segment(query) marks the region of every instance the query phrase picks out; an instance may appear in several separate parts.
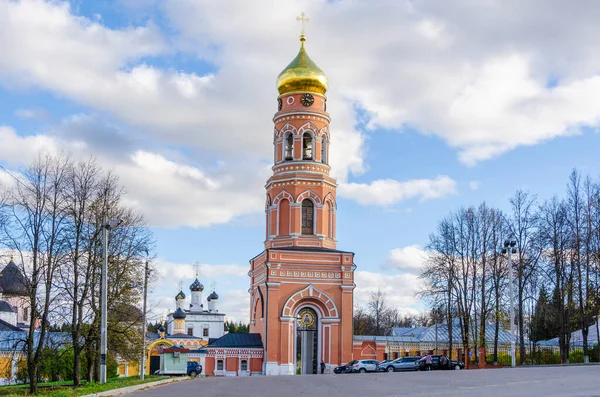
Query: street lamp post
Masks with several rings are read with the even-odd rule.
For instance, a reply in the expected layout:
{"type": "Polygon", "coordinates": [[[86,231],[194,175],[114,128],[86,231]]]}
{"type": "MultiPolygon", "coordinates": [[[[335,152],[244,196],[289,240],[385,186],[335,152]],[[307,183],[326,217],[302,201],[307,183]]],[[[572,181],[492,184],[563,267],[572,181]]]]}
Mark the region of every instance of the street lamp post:
{"type": "MultiPolygon", "coordinates": [[[[145,361],[146,349],[145,345],[147,322],[146,314],[147,308],[147,297],[148,275],[148,258],[147,257],[145,263],[144,284],[143,311],[142,337],[142,351],[140,371],[140,379],[144,381],[145,371],[145,361]]],[[[148,251],[146,251],[146,258],[148,255],[148,251]]]]}
{"type": "Polygon", "coordinates": [[[507,254],[508,261],[509,275],[510,316],[511,352],[511,367],[514,368],[516,367],[515,334],[514,325],[514,297],[513,276],[513,272],[511,260],[511,254],[516,253],[516,241],[512,240],[506,240],[504,243],[504,248],[502,251],[503,254],[507,254]]]}
{"type": "Polygon", "coordinates": [[[101,272],[101,335],[100,374],[100,383],[105,385],[107,378],[107,297],[107,274],[108,252],[108,234],[110,230],[116,227],[121,223],[121,219],[114,220],[109,223],[106,221],[106,217],[103,217],[102,227],[103,235],[103,258],[101,272]]]}

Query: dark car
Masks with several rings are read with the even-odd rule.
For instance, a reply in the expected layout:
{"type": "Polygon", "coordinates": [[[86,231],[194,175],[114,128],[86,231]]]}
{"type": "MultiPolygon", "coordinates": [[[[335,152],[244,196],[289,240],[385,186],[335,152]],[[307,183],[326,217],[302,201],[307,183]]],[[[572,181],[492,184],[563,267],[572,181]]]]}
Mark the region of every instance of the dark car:
{"type": "Polygon", "coordinates": [[[355,360],[352,361],[346,364],[341,365],[335,368],[334,371],[335,374],[350,373],[352,368],[352,365],[357,361],[355,360]]]}
{"type": "Polygon", "coordinates": [[[408,356],[406,357],[398,358],[396,360],[380,364],[379,369],[381,371],[391,372],[402,371],[416,371],[418,368],[417,364],[421,357],[422,356],[408,356]]]}
{"type": "Polygon", "coordinates": [[[187,364],[187,375],[192,377],[196,377],[202,373],[202,366],[198,363],[194,361],[188,361],[187,364]]]}
{"type": "MultiPolygon", "coordinates": [[[[465,366],[463,362],[458,361],[454,360],[450,360],[447,356],[437,355],[431,355],[432,359],[431,370],[462,370],[465,366]]],[[[422,357],[418,362],[418,370],[427,370],[426,361],[426,357],[422,357]]]]}

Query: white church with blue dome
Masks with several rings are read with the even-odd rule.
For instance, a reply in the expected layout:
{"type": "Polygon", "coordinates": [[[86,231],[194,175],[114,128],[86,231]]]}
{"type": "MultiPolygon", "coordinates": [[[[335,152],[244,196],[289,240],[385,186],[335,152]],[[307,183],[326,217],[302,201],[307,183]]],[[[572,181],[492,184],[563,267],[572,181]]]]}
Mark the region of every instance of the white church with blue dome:
{"type": "Polygon", "coordinates": [[[191,300],[186,310],[186,301],[187,297],[181,288],[175,298],[176,302],[176,307],[175,311],[167,315],[167,334],[172,337],[177,336],[184,338],[194,337],[209,342],[209,339],[214,339],[222,337],[225,331],[225,313],[219,312],[218,305],[219,296],[214,289],[208,296],[205,303],[203,297],[204,286],[199,282],[197,274],[196,279],[190,286],[191,300]]]}

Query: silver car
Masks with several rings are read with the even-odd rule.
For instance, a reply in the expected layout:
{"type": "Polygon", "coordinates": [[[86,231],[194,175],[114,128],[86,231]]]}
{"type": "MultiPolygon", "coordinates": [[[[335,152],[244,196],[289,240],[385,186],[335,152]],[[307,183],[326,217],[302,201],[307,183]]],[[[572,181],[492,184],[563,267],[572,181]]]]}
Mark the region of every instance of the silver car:
{"type": "Polygon", "coordinates": [[[399,371],[416,371],[418,368],[418,364],[417,366],[418,360],[422,358],[419,356],[409,356],[407,357],[403,357],[387,363],[380,365],[379,370],[382,371],[392,372],[399,371]]]}
{"type": "Polygon", "coordinates": [[[357,360],[352,366],[352,372],[358,372],[362,373],[369,372],[373,372],[378,371],[379,363],[377,360],[357,360]]]}

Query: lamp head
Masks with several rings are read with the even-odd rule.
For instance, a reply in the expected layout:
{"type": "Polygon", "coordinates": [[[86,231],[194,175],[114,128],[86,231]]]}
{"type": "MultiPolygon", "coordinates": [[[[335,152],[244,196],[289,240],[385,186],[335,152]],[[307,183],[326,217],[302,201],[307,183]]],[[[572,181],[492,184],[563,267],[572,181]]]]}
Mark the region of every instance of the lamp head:
{"type": "Polygon", "coordinates": [[[115,219],[113,220],[107,224],[107,225],[109,229],[113,229],[119,226],[123,221],[122,219],[115,219]]]}

